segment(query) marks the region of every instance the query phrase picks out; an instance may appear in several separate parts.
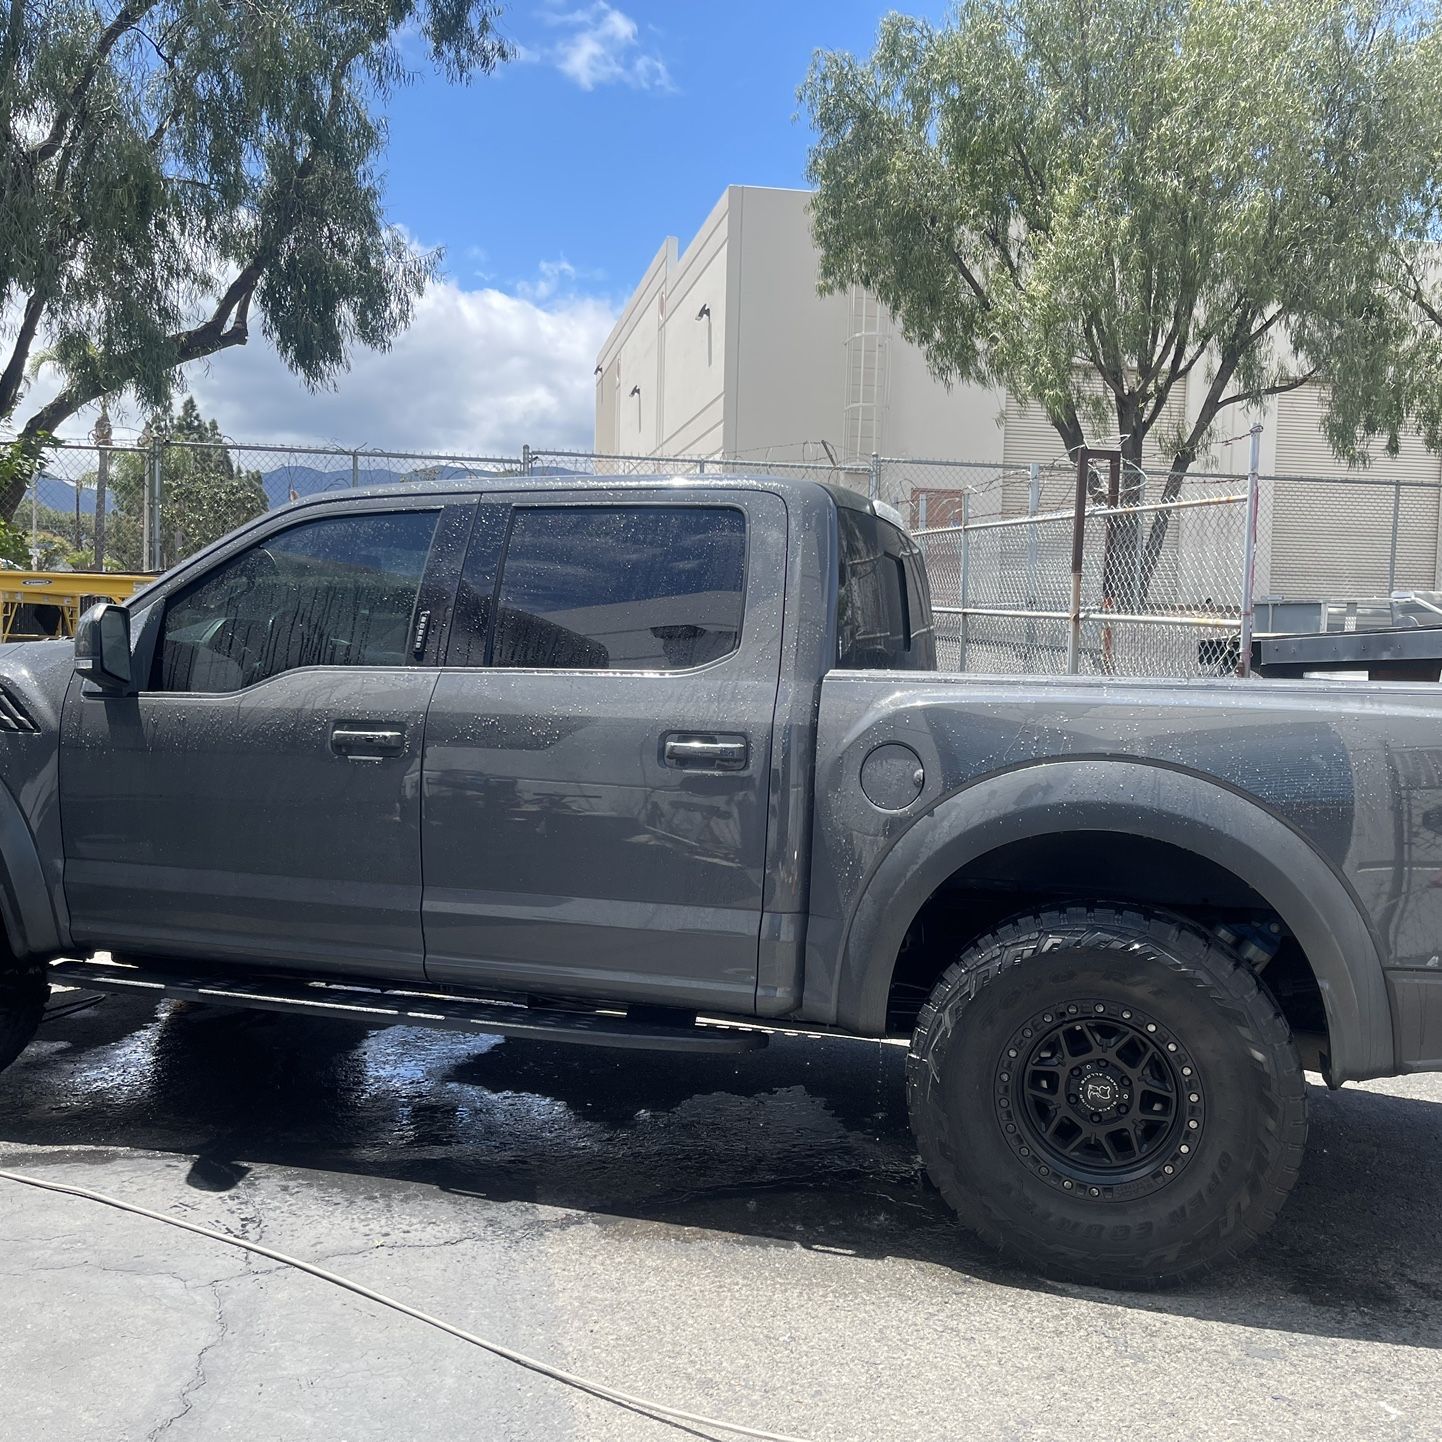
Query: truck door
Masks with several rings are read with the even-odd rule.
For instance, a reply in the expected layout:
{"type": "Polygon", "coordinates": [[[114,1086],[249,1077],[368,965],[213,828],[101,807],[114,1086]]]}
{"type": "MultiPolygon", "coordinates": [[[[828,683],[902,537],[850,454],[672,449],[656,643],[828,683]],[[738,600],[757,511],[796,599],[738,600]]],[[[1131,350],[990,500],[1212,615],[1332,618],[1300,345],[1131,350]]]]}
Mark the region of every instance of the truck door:
{"type": "Polygon", "coordinates": [[[753,1009],[765,869],[772,733],[781,651],[787,516],[779,496],[744,489],[678,493],[660,488],[493,497],[482,503],[462,577],[445,665],[431,700],[424,757],[422,834],[426,973],[435,980],[739,1011],[753,1009]]]}
{"type": "Polygon", "coordinates": [[[60,775],[67,903],[76,940],[136,953],[241,959],[419,979],[423,973],[420,910],[420,775],[422,732],[440,650],[428,617],[441,618],[476,506],[420,497],[348,503],[284,523],[223,554],[137,619],[136,660],[146,675],[139,696],[105,698],[72,681],[65,707],[60,775]]]}

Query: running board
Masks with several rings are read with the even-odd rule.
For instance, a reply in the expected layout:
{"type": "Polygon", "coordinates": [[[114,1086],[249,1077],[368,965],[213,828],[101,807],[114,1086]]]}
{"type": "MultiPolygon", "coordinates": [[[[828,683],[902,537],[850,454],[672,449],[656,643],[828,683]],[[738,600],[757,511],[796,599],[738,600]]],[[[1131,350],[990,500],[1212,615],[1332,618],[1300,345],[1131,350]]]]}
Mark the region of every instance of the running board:
{"type": "Polygon", "coordinates": [[[549,1011],[520,1005],[399,987],[282,976],[261,980],[146,969],[132,964],[83,960],[52,963],[49,972],[52,982],[99,991],[355,1021],[378,1026],[406,1025],[607,1047],[717,1054],[751,1052],[768,1045],[766,1032],[716,1025],[669,1025],[661,1022],[631,1020],[623,1013],[549,1011]]]}

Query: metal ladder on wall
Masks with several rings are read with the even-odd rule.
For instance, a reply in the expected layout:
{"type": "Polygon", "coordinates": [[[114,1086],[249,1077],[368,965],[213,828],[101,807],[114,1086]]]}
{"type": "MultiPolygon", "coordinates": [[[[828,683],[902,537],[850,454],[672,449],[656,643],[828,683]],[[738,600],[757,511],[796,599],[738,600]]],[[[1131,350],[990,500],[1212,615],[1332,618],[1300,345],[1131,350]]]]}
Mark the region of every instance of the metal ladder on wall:
{"type": "Polygon", "coordinates": [[[860,285],[852,285],[849,298],[849,321],[846,343],[846,388],[844,404],[843,454],[848,462],[864,462],[881,451],[884,420],[889,398],[889,317],[878,300],[860,285]]]}

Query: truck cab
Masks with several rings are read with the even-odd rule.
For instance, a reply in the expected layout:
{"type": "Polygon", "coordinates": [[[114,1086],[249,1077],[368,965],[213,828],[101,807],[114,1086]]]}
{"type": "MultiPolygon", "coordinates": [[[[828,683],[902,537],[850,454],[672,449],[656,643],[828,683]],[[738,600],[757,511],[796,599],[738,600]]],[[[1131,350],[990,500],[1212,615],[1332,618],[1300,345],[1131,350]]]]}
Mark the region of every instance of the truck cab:
{"type": "Polygon", "coordinates": [[[808,797],[819,683],[830,655],[857,667],[934,665],[925,577],[913,543],[859,497],[819,489],[610,481],[520,489],[392,491],[311,501],[259,522],[165,579],[130,607],[132,676],[119,688],[77,676],[65,703],[59,800],[70,936],[76,945],[154,957],[233,959],[263,965],[738,1013],[790,1008],[798,999],[810,822],[808,797]]]}

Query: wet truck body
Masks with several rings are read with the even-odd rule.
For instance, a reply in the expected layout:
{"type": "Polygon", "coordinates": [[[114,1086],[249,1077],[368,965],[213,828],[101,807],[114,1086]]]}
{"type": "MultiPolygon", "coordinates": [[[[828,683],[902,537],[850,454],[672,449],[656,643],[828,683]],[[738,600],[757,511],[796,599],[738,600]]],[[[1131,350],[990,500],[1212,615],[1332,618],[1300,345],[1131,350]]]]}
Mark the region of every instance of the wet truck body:
{"type": "Polygon", "coordinates": [[[49,983],[359,1015],[606,1045],[742,1051],[764,1043],[766,1025],[909,1039],[908,1102],[926,1170],[968,1226],[1049,1274],[1136,1285],[1171,1280],[1236,1256],[1270,1223],[1295,1177],[1305,1137],[1305,1067],[1331,1084],[1442,1067],[1442,701],[1436,687],[1225,680],[1181,683],[938,673],[925,567],[911,540],[862,498],[815,484],[764,479],[498,478],[317,497],[263,517],[196,555],[128,603],[90,612],[75,640],[0,650],[0,898],[9,957],[0,965],[0,1063],[16,1056],[38,1023],[49,983]]]}

